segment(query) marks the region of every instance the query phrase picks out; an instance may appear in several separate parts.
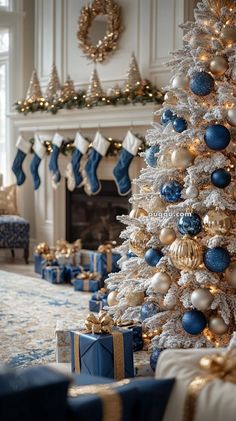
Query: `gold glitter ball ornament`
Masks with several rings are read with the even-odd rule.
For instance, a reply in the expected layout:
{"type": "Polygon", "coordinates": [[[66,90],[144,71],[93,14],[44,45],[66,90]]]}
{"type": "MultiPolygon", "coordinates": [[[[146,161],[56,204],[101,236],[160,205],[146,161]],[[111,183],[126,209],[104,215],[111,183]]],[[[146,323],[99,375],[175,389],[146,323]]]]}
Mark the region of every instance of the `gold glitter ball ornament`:
{"type": "Polygon", "coordinates": [[[171,162],[173,166],[181,170],[185,170],[187,168],[193,163],[194,157],[190,151],[186,148],[178,148],[174,149],[171,155],[171,162]]]}
{"type": "Polygon", "coordinates": [[[221,335],[227,332],[228,331],[228,327],[222,318],[223,317],[217,316],[212,316],[209,321],[208,324],[210,331],[216,334],[221,335]]]}
{"type": "Polygon", "coordinates": [[[175,229],[169,228],[162,228],[159,235],[159,238],[162,244],[167,245],[172,244],[173,242],[176,238],[176,234],[174,230],[175,229]]]}
{"type": "Polygon", "coordinates": [[[145,216],[149,215],[148,214],[148,212],[144,209],[142,207],[138,207],[133,209],[132,209],[130,213],[129,214],[130,217],[133,218],[137,218],[145,216]]]}
{"type": "Polygon", "coordinates": [[[204,216],[203,221],[203,226],[206,232],[211,235],[224,235],[228,233],[231,227],[231,222],[230,218],[223,210],[217,209],[218,210],[212,209],[214,210],[211,210],[204,216]]]}
{"type": "Polygon", "coordinates": [[[211,73],[212,73],[217,76],[221,76],[225,73],[228,68],[228,62],[224,57],[220,56],[216,56],[210,61],[210,65],[209,65],[211,73]]]}
{"type": "Polygon", "coordinates": [[[236,288],[236,262],[232,262],[228,268],[226,269],[225,274],[225,278],[230,287],[235,288],[236,288]]]}
{"type": "Polygon", "coordinates": [[[129,246],[130,250],[139,257],[143,257],[145,253],[147,247],[146,245],[147,243],[150,239],[150,234],[143,230],[139,230],[134,232],[130,235],[129,246]]]}
{"type": "Polygon", "coordinates": [[[118,304],[117,296],[118,292],[116,291],[112,291],[108,294],[107,298],[107,302],[110,307],[114,306],[118,304]]]}
{"type": "Polygon", "coordinates": [[[200,244],[195,240],[191,238],[185,236],[185,237],[176,239],[170,246],[170,256],[172,263],[177,269],[184,270],[191,270],[195,269],[202,263],[203,255],[202,248],[200,244]]]}
{"type": "Polygon", "coordinates": [[[166,206],[166,205],[161,199],[159,196],[155,196],[157,197],[153,197],[149,202],[147,206],[148,206],[148,211],[151,212],[155,213],[156,212],[161,212],[165,210],[166,206]]]}
{"type": "Polygon", "coordinates": [[[126,296],[126,300],[129,305],[134,307],[140,305],[144,302],[144,299],[145,295],[143,291],[130,291],[124,296],[126,296]]]}

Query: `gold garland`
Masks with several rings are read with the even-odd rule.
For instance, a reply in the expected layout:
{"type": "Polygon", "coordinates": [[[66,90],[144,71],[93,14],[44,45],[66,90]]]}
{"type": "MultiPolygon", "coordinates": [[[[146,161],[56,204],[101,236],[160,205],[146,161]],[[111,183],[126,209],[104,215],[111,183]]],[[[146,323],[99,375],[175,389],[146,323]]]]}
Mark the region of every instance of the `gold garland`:
{"type": "Polygon", "coordinates": [[[121,25],[121,9],[119,5],[110,0],[94,0],[91,5],[89,5],[82,7],[79,19],[79,28],[77,34],[79,45],[82,50],[87,57],[94,62],[101,62],[105,60],[109,54],[116,51],[118,39],[123,29],[121,25]],[[89,31],[94,20],[98,15],[103,15],[107,16],[107,30],[104,38],[97,43],[97,45],[93,45],[89,37],[89,31]]]}

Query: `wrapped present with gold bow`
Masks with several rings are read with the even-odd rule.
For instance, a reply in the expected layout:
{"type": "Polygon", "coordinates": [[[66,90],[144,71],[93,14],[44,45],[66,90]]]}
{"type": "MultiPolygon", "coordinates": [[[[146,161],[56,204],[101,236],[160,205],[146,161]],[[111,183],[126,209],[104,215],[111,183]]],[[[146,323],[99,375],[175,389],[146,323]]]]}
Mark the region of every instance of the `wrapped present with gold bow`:
{"type": "Polygon", "coordinates": [[[34,268],[36,273],[41,274],[42,274],[42,263],[46,256],[51,255],[51,253],[50,248],[46,242],[41,242],[43,243],[39,243],[35,248],[34,253],[34,268]]]}
{"type": "Polygon", "coordinates": [[[55,256],[59,265],[66,265],[70,264],[74,266],[79,266],[81,263],[81,240],[79,239],[74,242],[75,243],[70,243],[65,240],[58,240],[56,244],[55,251],[55,256]]]}
{"type": "Polygon", "coordinates": [[[161,378],[176,377],[176,383],[164,417],[163,421],[168,421],[173,419],[176,421],[200,421],[204,420],[211,421],[234,421],[236,418],[236,404],[235,400],[236,388],[236,348],[232,348],[229,352],[223,349],[208,349],[177,350],[168,350],[162,351],[158,361],[156,372],[156,377],[161,378]]]}
{"type": "Polygon", "coordinates": [[[99,290],[101,286],[100,281],[101,278],[99,274],[94,272],[85,271],[80,273],[76,276],[76,277],[72,282],[74,286],[75,291],[80,291],[95,292],[99,290]]]}
{"type": "Polygon", "coordinates": [[[107,298],[108,292],[106,288],[102,288],[96,292],[92,294],[91,298],[89,301],[89,310],[96,313],[100,313],[98,312],[104,308],[104,307],[108,305],[107,300],[107,298]]]}
{"type": "Polygon", "coordinates": [[[85,331],[78,331],[71,332],[71,353],[72,371],[79,373],[84,373],[112,378],[119,380],[125,378],[134,376],[133,354],[132,333],[131,331],[115,327],[112,319],[106,312],[101,311],[97,317],[91,313],[87,317],[85,324],[85,331]]]}
{"type": "Polygon", "coordinates": [[[69,269],[65,266],[45,266],[43,270],[43,278],[49,282],[53,284],[58,284],[69,283],[71,279],[71,274],[69,269]]]}
{"type": "Polygon", "coordinates": [[[94,271],[99,273],[101,276],[103,281],[107,276],[108,274],[112,272],[116,272],[120,270],[117,263],[120,258],[121,257],[119,253],[113,251],[113,244],[103,244],[99,246],[97,251],[90,251],[89,257],[90,259],[90,271],[94,271]]]}

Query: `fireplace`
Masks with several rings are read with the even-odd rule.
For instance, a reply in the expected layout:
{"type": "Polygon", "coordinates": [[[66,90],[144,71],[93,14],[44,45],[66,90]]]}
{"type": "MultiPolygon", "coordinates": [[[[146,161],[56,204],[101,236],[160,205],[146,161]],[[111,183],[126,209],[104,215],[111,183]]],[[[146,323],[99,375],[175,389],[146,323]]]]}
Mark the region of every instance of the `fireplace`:
{"type": "Polygon", "coordinates": [[[101,182],[102,188],[97,196],[88,196],[82,188],[77,188],[72,192],[66,190],[66,237],[67,241],[72,242],[79,238],[81,239],[83,248],[93,250],[97,249],[99,245],[107,241],[115,241],[120,245],[122,241],[119,237],[120,233],[125,226],[115,219],[117,215],[128,214],[131,209],[131,205],[129,203],[129,195],[123,197],[118,195],[116,185],[113,180],[102,180],[101,182]]]}

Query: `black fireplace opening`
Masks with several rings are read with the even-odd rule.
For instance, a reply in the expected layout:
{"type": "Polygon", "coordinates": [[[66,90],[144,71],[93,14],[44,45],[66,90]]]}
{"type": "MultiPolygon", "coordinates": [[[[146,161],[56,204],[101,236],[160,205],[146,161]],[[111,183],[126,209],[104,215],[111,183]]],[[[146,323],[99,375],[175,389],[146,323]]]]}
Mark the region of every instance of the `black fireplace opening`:
{"type": "Polygon", "coordinates": [[[102,187],[98,195],[89,196],[85,193],[83,188],[77,188],[71,192],[66,189],[66,238],[70,243],[80,238],[82,241],[82,247],[85,249],[96,250],[100,244],[109,241],[116,241],[119,245],[123,241],[119,238],[120,232],[124,229],[124,225],[115,219],[119,215],[124,215],[129,213],[131,209],[131,206],[129,202],[130,195],[124,196],[119,196],[115,182],[111,180],[101,180],[101,185],[102,187]]]}

